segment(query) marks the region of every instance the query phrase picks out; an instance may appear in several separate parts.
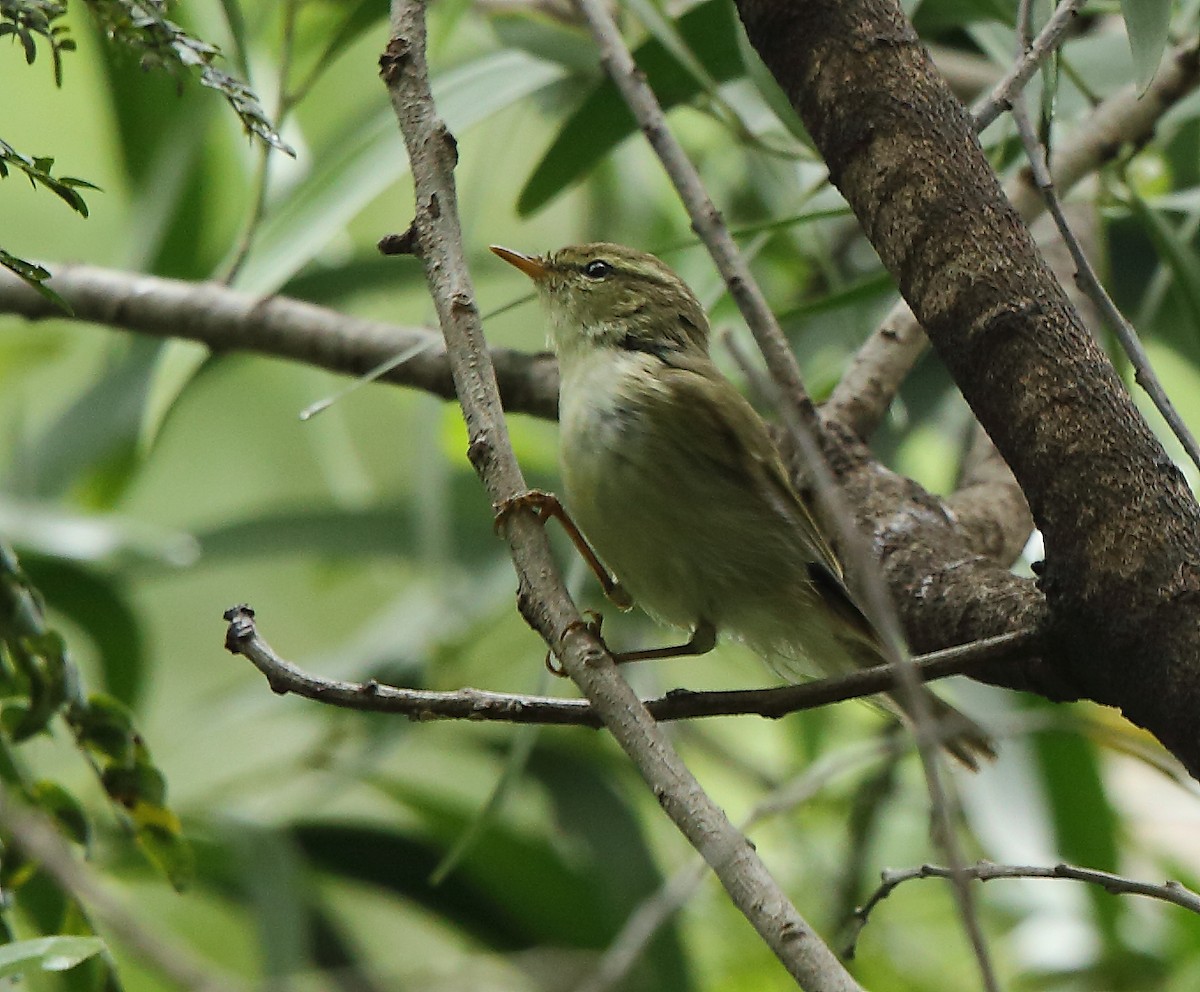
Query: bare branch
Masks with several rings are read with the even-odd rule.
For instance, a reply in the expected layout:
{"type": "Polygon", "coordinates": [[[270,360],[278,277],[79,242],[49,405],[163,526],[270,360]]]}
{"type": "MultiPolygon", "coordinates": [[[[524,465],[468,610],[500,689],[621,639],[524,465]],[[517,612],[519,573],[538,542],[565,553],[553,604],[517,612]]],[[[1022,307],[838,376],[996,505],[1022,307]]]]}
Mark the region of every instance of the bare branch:
{"type": "MultiPolygon", "coordinates": [[[[572,992],[604,992],[618,986],[644,953],[652,940],[671,917],[685,906],[707,875],[703,860],[697,856],[675,872],[631,914],[599,959],[596,966],[572,992]]],[[[889,737],[833,754],[806,769],[799,775],[775,789],[755,806],[750,814],[739,826],[747,833],[764,820],[791,810],[817,795],[835,779],[877,758],[895,756],[897,741],[889,737]]]]}
{"type": "MultiPolygon", "coordinates": [[[[1086,4],[1087,0],[1062,0],[1037,36],[1028,45],[1022,44],[1023,51],[1006,74],[987,97],[972,107],[977,129],[981,131],[987,127],[1009,108],[1047,57],[1056,51],[1081,8],[1086,4]]],[[[1023,27],[1025,18],[1021,15],[1018,19],[1018,25],[1023,27]]]]}
{"type": "MultiPolygon", "coordinates": [[[[247,657],[266,678],[273,693],[297,695],[345,709],[402,714],[418,720],[455,719],[599,727],[603,724],[595,709],[584,700],[504,693],[468,688],[442,692],[394,687],[371,680],[360,682],[326,679],[306,672],[277,654],[257,631],[253,609],[241,604],[223,614],[228,622],[226,650],[247,657]]],[[[712,716],[755,715],[776,719],[793,713],[895,689],[898,678],[893,666],[881,665],[846,675],[799,684],[749,690],[711,691],[673,690],[660,698],[643,701],[645,708],[660,722],[712,716]]],[[[1021,631],[931,653],[913,660],[919,679],[928,682],[1037,652],[1040,638],[1034,631],[1021,631]]]]}
{"type": "MultiPolygon", "coordinates": [[[[282,296],[260,297],[233,290],[217,282],[197,283],[88,266],[52,265],[54,289],[72,306],[74,319],[165,337],[177,337],[197,341],[216,351],[242,351],[295,360],[348,375],[361,376],[392,357],[410,351],[411,357],[380,378],[385,381],[418,388],[450,400],[455,396],[444,344],[436,332],[347,316],[334,310],[282,296]]],[[[507,349],[490,351],[506,409],[551,418],[557,415],[558,367],[550,354],[531,355],[507,349]]],[[[65,313],[9,273],[0,271],[0,313],[11,313],[31,319],[66,319],[65,313]]]]}
{"type": "MultiPolygon", "coordinates": [[[[1160,884],[1143,882],[1103,871],[1061,863],[1050,867],[1036,866],[999,865],[987,862],[982,862],[961,870],[968,877],[982,882],[997,879],[1025,878],[1038,879],[1066,879],[1086,882],[1100,886],[1110,893],[1139,895],[1171,903],[1200,914],[1200,896],[1173,879],[1160,884]]],[[[881,873],[882,884],[870,898],[855,914],[857,924],[846,952],[846,957],[853,957],[855,945],[874,908],[902,883],[915,879],[930,878],[949,878],[953,874],[949,868],[926,864],[917,867],[881,873]]]]}
{"type": "Polygon", "coordinates": [[[1200,447],[1165,391],[1155,372],[1135,330],[1120,311],[1104,288],[1072,229],[1064,212],[1046,163],[1044,150],[1036,134],[1022,98],[1017,99],[1010,109],[1030,164],[1030,171],[1042,197],[1075,264],[1077,281],[1112,329],[1135,370],[1135,377],[1152,401],[1194,464],[1200,469],[1200,447]]]}

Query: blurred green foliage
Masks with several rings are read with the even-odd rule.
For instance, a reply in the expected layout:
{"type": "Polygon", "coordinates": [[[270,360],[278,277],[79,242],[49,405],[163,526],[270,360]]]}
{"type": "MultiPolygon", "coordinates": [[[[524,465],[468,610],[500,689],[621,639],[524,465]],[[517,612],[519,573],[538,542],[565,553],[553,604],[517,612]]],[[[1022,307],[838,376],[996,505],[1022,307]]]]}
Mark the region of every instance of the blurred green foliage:
{"type": "MultiPolygon", "coordinates": [[[[602,950],[692,856],[610,741],[594,731],[408,722],[275,697],[248,664],[222,651],[222,610],[248,600],[277,650],[316,673],[426,687],[545,691],[541,646],[514,610],[512,569],[491,530],[491,510],[468,464],[458,411],[427,396],[374,385],[304,423],[297,413],[343,384],[323,371],[243,356],[210,355],[194,344],[57,321],[0,322],[0,534],[21,556],[11,587],[45,605],[44,633],[11,642],[1,723],[5,783],[49,811],[107,882],[130,890],[137,912],[245,982],[297,987],[563,989],[593,973],[602,950]],[[130,828],[171,880],[194,879],[180,896],[128,842],[130,828]]],[[[78,5],[26,25],[0,57],[5,139],[93,186],[86,221],[16,183],[0,183],[0,232],[49,269],[66,259],[303,297],[352,314],[415,324],[433,319],[418,264],[375,255],[376,239],[406,226],[413,207],[402,142],[376,72],[387,29],[383,0],[198,0],[172,8],[164,45],[200,37],[207,64],[253,87],[296,159],[269,152],[205,91],[140,69],[78,5]],[[61,89],[26,66],[34,45],[53,47],[61,89]]],[[[429,8],[435,94],[460,146],[457,178],[472,270],[485,313],[527,291],[485,248],[491,242],[537,251],[601,237],[662,252],[739,342],[747,335],[660,170],[604,81],[588,35],[555,4],[446,3],[429,8]]],[[[621,8],[626,34],[785,323],[813,391],[824,395],[895,296],[780,96],[748,49],[727,0],[621,8]]],[[[997,767],[960,781],[969,855],[1034,864],[1063,859],[1197,886],[1197,790],[1165,774],[1154,745],[1100,709],[1055,707],[966,683],[959,701],[1007,734],[997,767]]],[[[925,792],[916,762],[853,749],[887,728],[873,709],[851,705],[780,721],[720,720],[672,729],[684,757],[735,819],[801,775],[819,776],[815,797],[754,827],[753,841],[803,912],[833,941],[882,868],[932,860],[925,792]]],[[[1096,221],[1090,242],[1186,420],[1200,424],[1200,285],[1194,272],[1200,214],[1200,99],[1192,93],[1168,114],[1149,146],[1125,152],[1076,198],[1096,221]]],[[[1007,990],[1191,990],[1200,976],[1200,922],[1181,910],[1055,882],[996,882],[980,892],[984,925],[1007,990]]],[[[708,878],[665,919],[616,988],[716,992],[789,987],[778,966],[708,878]]],[[[916,992],[973,987],[978,979],[946,888],[929,882],[902,887],[880,907],[860,939],[853,969],[865,987],[916,992]]],[[[928,356],[911,376],[876,442],[888,464],[941,492],[953,487],[971,423],[944,370],[928,356]]],[[[1064,143],[1092,104],[1145,75],[1153,40],[1131,51],[1114,9],[1083,15],[1064,50],[1053,134],[1064,143]]],[[[1014,50],[1012,0],[908,3],[925,40],[1000,78],[1014,50]]],[[[88,932],[85,912],[7,850],[0,885],[21,895],[3,913],[13,938],[88,932]]],[[[759,662],[728,644],[704,658],[645,667],[632,674],[640,691],[763,684],[759,662]]],[[[167,982],[114,940],[108,957],[30,983],[157,990],[167,982]]],[[[555,485],[554,426],[514,415],[513,442],[532,481],[555,485]]],[[[539,314],[522,306],[486,322],[492,343],[534,352],[544,343],[539,314]]],[[[1001,173],[1023,164],[1003,118],[982,139],[1001,173]]],[[[665,636],[641,620],[611,617],[606,630],[618,644],[665,636]]],[[[1169,35],[1195,35],[1195,2],[1179,5],[1169,35]]],[[[108,5],[114,16],[138,6],[158,25],[162,6],[108,5]]],[[[57,952],[17,943],[26,962],[57,952]]],[[[577,568],[582,603],[600,598],[577,568]]]]}

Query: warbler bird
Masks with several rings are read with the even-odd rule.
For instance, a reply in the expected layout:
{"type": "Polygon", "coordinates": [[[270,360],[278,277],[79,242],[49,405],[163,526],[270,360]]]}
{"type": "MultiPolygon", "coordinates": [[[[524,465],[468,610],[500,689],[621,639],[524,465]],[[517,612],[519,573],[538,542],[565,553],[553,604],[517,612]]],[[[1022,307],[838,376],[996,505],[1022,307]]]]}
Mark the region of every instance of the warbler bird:
{"type": "MultiPolygon", "coordinates": [[[[691,639],[679,648],[630,653],[636,658],[705,652],[723,631],[743,640],[784,678],[797,682],[819,670],[834,675],[885,662],[879,637],[845,586],[841,565],[792,485],[762,419],[710,359],[708,319],[691,289],[655,256],[615,244],[593,242],[534,257],[496,246],[491,250],[532,278],[547,316],[549,336],[560,365],[560,460],[567,509],[598,556],[640,607],[660,623],[691,631],[691,639]]],[[[922,686],[932,714],[945,729],[942,745],[970,768],[994,752],[984,731],[922,686]]],[[[902,698],[892,695],[892,704],[904,713],[902,698]]]]}

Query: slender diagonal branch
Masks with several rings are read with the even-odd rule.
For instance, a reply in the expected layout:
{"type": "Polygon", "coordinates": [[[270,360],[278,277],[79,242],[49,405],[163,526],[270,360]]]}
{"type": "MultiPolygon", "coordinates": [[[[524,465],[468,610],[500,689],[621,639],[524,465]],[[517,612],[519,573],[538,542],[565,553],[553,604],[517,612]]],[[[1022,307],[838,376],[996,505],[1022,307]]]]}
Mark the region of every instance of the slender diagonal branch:
{"type": "Polygon", "coordinates": [[[1135,379],[1151,399],[1194,464],[1200,468],[1200,446],[1165,391],[1134,328],[1125,318],[1102,285],[1092,265],[1074,233],[1065,214],[1045,159],[1045,151],[1034,129],[1022,99],[1013,102],[1011,112],[1030,163],[1031,176],[1039,190],[1076,267],[1077,282],[1092,301],[1112,329],[1135,370],[1135,379]]]}
{"type": "MultiPolygon", "coordinates": [[[[712,866],[734,902],[797,981],[806,989],[852,992],[861,988],[795,909],[743,835],[703,790],[619,673],[610,656],[581,622],[551,558],[548,542],[533,512],[518,510],[504,524],[519,579],[518,603],[526,619],[558,653],[562,667],[577,683],[679,829],[712,866]]],[[[494,502],[504,504],[526,488],[505,430],[500,400],[484,343],[471,283],[463,257],[453,174],[457,150],[433,103],[426,66],[424,4],[419,0],[392,0],[391,36],[380,66],[411,160],[416,206],[412,243],[422,260],[443,331],[470,439],[468,454],[494,502]]]]}
{"type": "Polygon", "coordinates": [[[1008,109],[1046,59],[1056,51],[1080,10],[1085,6],[1087,0],[1061,0],[1041,31],[1027,44],[1022,44],[1022,50],[1009,70],[985,98],[972,107],[977,129],[981,131],[995,121],[1004,111],[1008,109]]]}

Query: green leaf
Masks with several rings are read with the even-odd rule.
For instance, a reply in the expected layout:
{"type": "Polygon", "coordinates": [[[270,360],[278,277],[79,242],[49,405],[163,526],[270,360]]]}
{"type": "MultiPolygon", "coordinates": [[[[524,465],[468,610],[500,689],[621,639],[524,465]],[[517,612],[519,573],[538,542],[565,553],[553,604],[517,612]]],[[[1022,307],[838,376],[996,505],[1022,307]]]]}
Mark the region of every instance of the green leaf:
{"type": "Polygon", "coordinates": [[[961,31],[964,25],[979,21],[993,21],[1008,25],[1012,25],[1014,5],[1004,0],[924,0],[912,16],[914,26],[923,38],[961,31]]]}
{"type": "Polygon", "coordinates": [[[491,27],[504,46],[523,50],[542,60],[559,63],[576,74],[593,77],[597,70],[594,43],[586,32],[558,21],[531,13],[510,13],[498,12],[490,18],[491,27]]]}
{"type": "Polygon", "coordinates": [[[0,5],[0,38],[12,34],[21,42],[27,64],[33,64],[36,56],[36,36],[40,36],[50,48],[56,85],[62,87],[61,52],[75,49],[74,43],[66,35],[67,27],[53,23],[66,14],[66,3],[55,0],[4,0],[0,5]]]}
{"type": "Polygon", "coordinates": [[[1139,91],[1144,91],[1153,79],[1159,65],[1167,43],[1171,9],[1171,0],[1121,0],[1121,8],[1125,19],[1134,65],[1135,77],[1139,91]]]}
{"type": "Polygon", "coordinates": [[[98,573],[72,562],[40,558],[24,554],[24,564],[36,586],[56,610],[80,626],[89,637],[99,654],[105,689],[126,705],[135,706],[144,686],[147,665],[146,648],[139,618],[117,578],[98,573]]]}
{"type": "MultiPolygon", "coordinates": [[[[335,145],[339,150],[324,157],[321,165],[264,219],[253,249],[235,283],[239,288],[261,293],[276,291],[329,244],[330,240],[389,186],[408,172],[408,161],[397,129],[394,114],[390,107],[365,121],[354,122],[335,145]]],[[[461,132],[564,77],[563,67],[512,51],[485,56],[433,79],[433,91],[439,109],[451,131],[461,132]]]]}
{"type": "Polygon", "coordinates": [[[214,46],[189,34],[162,14],[165,5],[145,0],[93,0],[87,7],[109,40],[137,54],[143,68],[181,75],[189,70],[198,69],[201,84],[220,93],[238,116],[247,131],[269,146],[294,157],[294,151],[281,138],[251,88],[217,66],[220,51],[214,46]]]}
{"type": "Polygon", "coordinates": [[[0,247],[0,265],[12,272],[43,297],[61,308],[66,315],[73,314],[73,308],[45,282],[52,276],[50,272],[42,266],[18,257],[0,247]]]}
{"type": "Polygon", "coordinates": [[[792,137],[806,147],[811,148],[812,143],[795,109],[775,78],[751,44],[740,25],[736,36],[739,50],[749,79],[754,85],[763,101],[792,137]]]}
{"type": "Polygon", "coordinates": [[[291,96],[293,102],[303,97],[340,55],[364,34],[387,17],[387,7],[378,0],[358,0],[352,6],[343,0],[315,11],[305,10],[306,14],[318,13],[327,15],[302,18],[297,26],[295,46],[297,63],[309,61],[309,68],[302,75],[302,82],[293,89],[291,96]],[[332,16],[337,16],[336,27],[331,27],[332,16]]]}
{"type": "Polygon", "coordinates": [[[431,884],[438,885],[454,870],[476,842],[496,819],[506,800],[524,774],[528,759],[540,733],[540,728],[536,726],[516,728],[502,774],[476,816],[458,836],[431,875],[431,884]]]}
{"type": "Polygon", "coordinates": [[[1200,336],[1200,266],[1193,247],[1183,241],[1175,229],[1162,216],[1159,212],[1149,207],[1132,186],[1127,184],[1129,195],[1128,202],[1134,215],[1142,224],[1160,256],[1164,261],[1174,277],[1174,285],[1192,323],[1194,332],[1200,336]]]}
{"type": "MultiPolygon", "coordinates": [[[[411,502],[368,507],[360,510],[335,507],[275,511],[238,520],[196,535],[202,549],[201,564],[210,565],[262,556],[292,555],[302,548],[304,554],[361,560],[382,556],[386,558],[411,555],[420,545],[424,520],[419,506],[411,502]]],[[[498,548],[484,503],[477,479],[468,471],[453,472],[447,484],[446,510],[459,524],[454,537],[453,555],[458,559],[476,564],[496,560],[498,548]]]]}
{"type": "Polygon", "coordinates": [[[108,492],[98,490],[92,493],[94,507],[112,502],[131,478],[135,464],[129,459],[135,453],[147,383],[162,343],[148,338],[135,338],[123,345],[124,351],[56,420],[46,426],[45,432],[29,440],[19,454],[23,461],[26,496],[60,496],[74,488],[78,494],[93,479],[112,485],[108,492]]]}
{"type": "MultiPolygon", "coordinates": [[[[554,197],[579,180],[621,141],[637,131],[636,121],[610,79],[606,79],[591,91],[575,113],[568,119],[522,189],[517,204],[518,213],[525,217],[539,210],[554,197]]],[[[728,0],[707,0],[678,18],[677,32],[710,77],[720,84],[743,75],[745,71],[735,39],[740,29],[728,0]]],[[[705,90],[694,74],[682,65],[658,39],[650,39],[634,52],[635,59],[665,110],[692,99],[705,90]]]]}
{"type": "Polygon", "coordinates": [[[76,966],[89,958],[106,950],[105,942],[97,937],[69,936],[52,936],[42,938],[20,941],[0,947],[0,976],[5,977],[17,976],[36,970],[55,972],[67,970],[76,966]]]}
{"type": "Polygon", "coordinates": [[[247,32],[244,14],[239,0],[219,0],[230,36],[233,43],[234,53],[232,60],[243,75],[249,75],[249,68],[247,52],[247,32]]]}
{"type": "Polygon", "coordinates": [[[167,787],[163,774],[152,762],[146,745],[134,726],[129,709],[112,697],[97,693],[69,708],[67,716],[78,745],[89,750],[99,766],[101,782],[111,802],[128,819],[140,848],[147,858],[178,891],[187,886],[194,876],[194,855],[183,833],[179,817],[165,804],[167,787]]]}
{"type": "MultiPolygon", "coordinates": [[[[110,514],[85,514],[45,503],[24,502],[0,497],[0,539],[4,539],[39,557],[30,562],[30,572],[49,582],[62,581],[62,576],[46,575],[50,559],[67,563],[67,568],[93,566],[118,569],[129,564],[147,560],[174,568],[184,567],[194,563],[201,552],[197,541],[187,533],[158,526],[139,519],[110,514]]],[[[61,591],[69,596],[73,590],[68,588],[61,591]]]]}
{"type": "Polygon", "coordinates": [[[184,836],[177,818],[165,807],[142,804],[135,811],[136,838],[140,849],[147,858],[177,891],[183,891],[191,885],[195,876],[195,859],[190,845],[184,836]]]}
{"type": "Polygon", "coordinates": [[[124,764],[134,761],[135,737],[131,715],[127,707],[114,698],[101,693],[90,695],[85,705],[75,707],[69,718],[78,743],[91,751],[99,758],[124,764]]]}
{"type": "Polygon", "coordinates": [[[0,177],[8,176],[8,166],[14,167],[26,175],[34,187],[41,186],[51,191],[84,217],[88,216],[87,204],[76,190],[83,188],[99,190],[97,186],[85,180],[74,177],[53,176],[52,171],[55,159],[47,156],[26,156],[0,139],[0,177]]]}
{"type": "Polygon", "coordinates": [[[137,445],[139,453],[144,457],[148,455],[177,402],[187,388],[206,366],[215,359],[210,349],[202,343],[180,339],[172,339],[164,342],[151,371],[143,406],[137,445]]]}
{"type": "MultiPolygon", "coordinates": [[[[1035,735],[1034,740],[1056,835],[1058,852],[1062,859],[1072,863],[1104,871],[1119,871],[1117,847],[1117,816],[1108,800],[1098,765],[1095,747],[1085,738],[1072,733],[1053,732],[1035,735]]],[[[1121,901],[1098,887],[1088,885],[1087,893],[1099,923],[1111,947],[1116,942],[1117,919],[1121,911],[1121,901]]]]}
{"type": "Polygon", "coordinates": [[[24,680],[27,703],[6,705],[3,714],[4,730],[14,742],[20,742],[42,732],[68,699],[68,674],[64,643],[58,632],[46,630],[36,635],[25,634],[18,643],[9,642],[9,654],[24,680]]]}
{"type": "Polygon", "coordinates": [[[30,802],[53,819],[65,836],[86,849],[90,844],[92,831],[91,822],[79,800],[70,792],[58,783],[47,780],[43,780],[34,784],[30,797],[30,802]]]}
{"type": "Polygon", "coordinates": [[[803,316],[810,316],[864,303],[894,292],[896,283],[888,272],[882,271],[872,275],[865,276],[849,285],[817,298],[808,301],[778,316],[781,321],[789,320],[803,316]]]}

